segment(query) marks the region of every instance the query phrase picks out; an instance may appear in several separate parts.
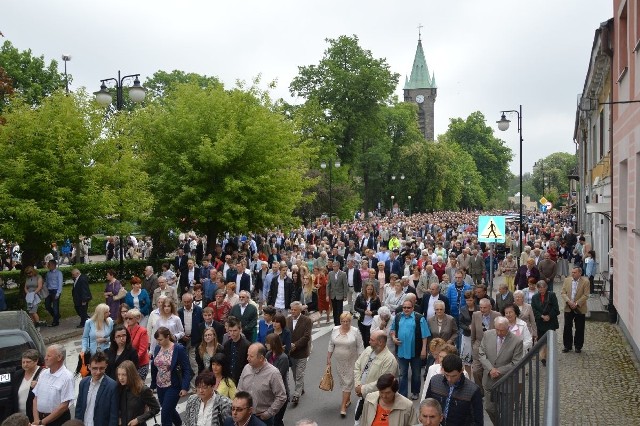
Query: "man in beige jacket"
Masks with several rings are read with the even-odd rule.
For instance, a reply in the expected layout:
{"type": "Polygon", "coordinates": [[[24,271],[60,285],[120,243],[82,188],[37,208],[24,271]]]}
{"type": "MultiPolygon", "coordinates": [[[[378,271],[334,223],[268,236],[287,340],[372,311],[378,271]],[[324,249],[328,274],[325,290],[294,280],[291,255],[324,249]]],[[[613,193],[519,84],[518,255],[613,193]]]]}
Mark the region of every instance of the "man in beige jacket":
{"type": "Polygon", "coordinates": [[[369,342],[370,346],[365,349],[359,357],[354,366],[355,388],[356,395],[361,398],[358,402],[355,412],[355,424],[358,425],[363,406],[364,400],[367,394],[377,391],[376,384],[378,378],[384,374],[390,373],[397,377],[398,369],[398,364],[396,358],[387,347],[387,336],[385,332],[380,329],[371,333],[369,342]]]}
{"type": "Polygon", "coordinates": [[[583,276],[581,268],[577,267],[572,269],[571,276],[566,278],[563,284],[561,295],[564,302],[564,323],[563,340],[564,348],[561,352],[566,353],[570,351],[575,347],[575,352],[580,353],[584,343],[584,335],[586,314],[588,310],[587,303],[590,290],[590,284],[588,278],[583,276]],[[573,333],[573,326],[575,322],[575,336],[573,333]]]}

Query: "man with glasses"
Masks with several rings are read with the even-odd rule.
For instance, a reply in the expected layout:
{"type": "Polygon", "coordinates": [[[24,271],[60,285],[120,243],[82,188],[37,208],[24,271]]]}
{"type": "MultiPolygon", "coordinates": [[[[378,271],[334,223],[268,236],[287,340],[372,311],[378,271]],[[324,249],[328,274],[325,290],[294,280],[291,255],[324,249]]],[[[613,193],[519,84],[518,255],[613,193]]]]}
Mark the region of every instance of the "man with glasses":
{"type": "Polygon", "coordinates": [[[205,371],[196,377],[195,381],[196,393],[188,398],[186,406],[186,415],[185,424],[191,426],[203,425],[210,426],[222,426],[226,420],[231,418],[232,403],[230,399],[215,392],[214,387],[216,380],[214,374],[209,371],[205,371]]]}
{"type": "Polygon", "coordinates": [[[482,298],[479,303],[479,311],[475,311],[472,316],[471,326],[471,338],[473,354],[472,370],[474,378],[474,382],[478,384],[482,384],[483,367],[479,360],[478,351],[485,332],[494,328],[494,324],[495,318],[500,317],[500,313],[492,310],[492,306],[490,300],[486,298],[482,298]]]}
{"type": "Polygon", "coordinates": [[[118,422],[118,395],[116,382],[105,374],[107,366],[107,356],[102,352],[98,351],[91,358],[90,367],[89,367],[91,375],[81,380],[79,387],[78,396],[75,409],[75,418],[84,422],[85,425],[92,426],[117,426],[118,422]]]}
{"type": "Polygon", "coordinates": [[[408,383],[409,367],[411,367],[411,399],[416,401],[419,397],[420,387],[420,376],[422,361],[427,358],[427,341],[431,334],[426,321],[422,315],[414,311],[414,303],[410,300],[405,300],[402,304],[402,313],[395,316],[394,323],[390,333],[393,341],[396,346],[396,353],[400,370],[400,394],[406,397],[408,394],[408,383]]]}
{"type": "Polygon", "coordinates": [[[250,342],[255,342],[255,331],[257,326],[258,314],[257,309],[254,305],[250,303],[250,293],[243,289],[239,294],[239,302],[231,308],[230,315],[240,320],[243,334],[250,342]]]}
{"type": "Polygon", "coordinates": [[[264,422],[259,419],[253,412],[253,398],[248,392],[240,391],[236,393],[236,394],[232,402],[231,411],[231,417],[226,419],[223,426],[266,426],[264,422]]]}

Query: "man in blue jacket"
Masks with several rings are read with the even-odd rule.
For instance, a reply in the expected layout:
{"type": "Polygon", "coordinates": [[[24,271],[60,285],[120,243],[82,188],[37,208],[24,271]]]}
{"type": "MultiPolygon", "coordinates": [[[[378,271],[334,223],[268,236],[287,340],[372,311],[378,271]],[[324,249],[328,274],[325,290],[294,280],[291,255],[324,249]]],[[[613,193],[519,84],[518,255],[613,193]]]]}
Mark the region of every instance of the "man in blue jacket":
{"type": "Polygon", "coordinates": [[[105,375],[107,364],[107,357],[103,352],[99,351],[91,357],[90,368],[91,375],[81,380],[79,387],[79,391],[75,409],[75,418],[82,421],[88,426],[118,426],[118,409],[117,386],[116,382],[112,379],[105,375]]]}

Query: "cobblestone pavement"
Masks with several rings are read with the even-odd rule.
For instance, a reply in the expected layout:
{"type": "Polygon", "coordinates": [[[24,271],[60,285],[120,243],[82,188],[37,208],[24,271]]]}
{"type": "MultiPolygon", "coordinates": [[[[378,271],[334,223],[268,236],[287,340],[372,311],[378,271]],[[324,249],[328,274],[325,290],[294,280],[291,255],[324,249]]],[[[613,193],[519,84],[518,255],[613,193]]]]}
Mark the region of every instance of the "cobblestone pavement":
{"type": "Polygon", "coordinates": [[[560,425],[640,425],[640,366],[630,346],[617,325],[608,323],[587,321],[585,333],[585,344],[581,353],[570,352],[565,354],[560,352],[562,347],[563,314],[560,315],[560,327],[557,334],[559,355],[560,420],[560,425]]]}

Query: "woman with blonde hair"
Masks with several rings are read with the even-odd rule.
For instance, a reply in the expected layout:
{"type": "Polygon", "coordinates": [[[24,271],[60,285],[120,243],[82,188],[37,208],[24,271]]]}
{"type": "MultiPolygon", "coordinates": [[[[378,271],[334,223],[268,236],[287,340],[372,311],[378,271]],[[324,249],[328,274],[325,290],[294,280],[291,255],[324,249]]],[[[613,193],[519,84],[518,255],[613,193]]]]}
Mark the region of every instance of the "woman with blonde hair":
{"type": "Polygon", "coordinates": [[[139,376],[135,364],[129,360],[125,360],[117,367],[116,374],[118,389],[119,412],[118,413],[119,425],[143,425],[160,412],[160,406],[151,389],[145,385],[143,381],[139,376]]]}
{"type": "Polygon", "coordinates": [[[338,377],[340,386],[342,393],[342,401],[340,409],[341,417],[346,417],[346,411],[351,403],[350,397],[354,387],[354,365],[360,354],[364,351],[364,347],[361,335],[359,331],[356,327],[351,326],[352,316],[349,312],[343,312],[340,316],[340,326],[335,326],[332,331],[327,354],[327,365],[332,365],[333,370],[338,377]]]}
{"type": "MultiPolygon", "coordinates": [[[[166,327],[177,342],[183,337],[185,333],[183,325],[177,313],[176,305],[174,303],[170,298],[165,298],[160,307],[159,305],[159,315],[154,324],[153,334],[154,336],[159,328],[166,327]]],[[[156,338],[151,339],[151,349],[152,354],[156,346],[156,338]]]]}
{"type": "Polygon", "coordinates": [[[43,325],[40,321],[38,314],[38,306],[41,300],[40,293],[43,287],[43,279],[37,272],[33,266],[27,266],[24,270],[26,277],[24,289],[26,296],[26,302],[29,314],[34,324],[37,326],[43,325]]]}
{"type": "Polygon", "coordinates": [[[198,374],[202,373],[209,364],[212,358],[216,353],[224,353],[222,345],[218,342],[216,333],[213,328],[206,328],[203,333],[202,342],[196,349],[195,357],[198,368],[198,374]]]}
{"type": "Polygon", "coordinates": [[[110,345],[110,335],[114,325],[114,321],[110,316],[110,309],[107,304],[101,303],[95,308],[94,313],[91,318],[86,321],[82,338],[82,355],[89,353],[90,355],[94,354],[99,350],[104,352],[108,350],[110,345]]]}
{"type": "Polygon", "coordinates": [[[317,293],[313,290],[315,289],[313,283],[311,275],[307,274],[302,276],[302,285],[299,296],[298,301],[303,304],[302,309],[305,314],[307,314],[310,312],[318,310],[318,300],[317,293]]]}

